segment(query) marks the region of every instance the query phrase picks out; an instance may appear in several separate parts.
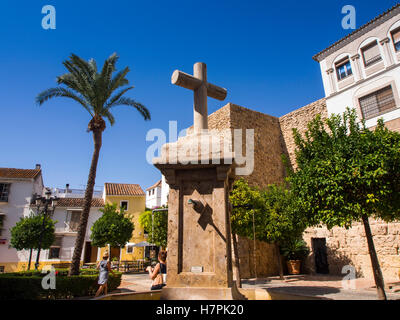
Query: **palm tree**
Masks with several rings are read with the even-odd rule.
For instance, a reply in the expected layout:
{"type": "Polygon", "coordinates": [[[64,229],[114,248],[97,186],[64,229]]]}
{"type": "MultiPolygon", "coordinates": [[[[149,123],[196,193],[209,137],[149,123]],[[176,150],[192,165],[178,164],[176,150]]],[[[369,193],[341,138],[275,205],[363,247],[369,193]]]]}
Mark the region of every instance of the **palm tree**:
{"type": "Polygon", "coordinates": [[[146,107],[130,98],[122,96],[128,91],[132,89],[126,76],[130,69],[127,67],[113,75],[116,70],[115,66],[119,57],[114,53],[106,60],[100,73],[98,72],[96,63],[94,59],[87,61],[72,53],[69,59],[62,63],[69,72],[63,75],[57,77],[57,83],[64,86],[60,86],[48,89],[40,93],[36,98],[36,102],[41,105],[46,101],[52,98],[59,97],[64,97],[69,98],[79,103],[92,117],[88,125],[88,132],[92,132],[94,143],[94,150],[91,163],[85,194],[83,210],[80,219],[71,266],[69,271],[69,275],[75,275],[79,274],[80,260],[86,232],[88,217],[91,205],[99,155],[102,144],[102,134],[106,127],[106,124],[103,118],[107,118],[111,125],[116,121],[110,110],[116,106],[123,105],[132,106],[142,115],[145,120],[150,120],[150,113],[146,107]]]}

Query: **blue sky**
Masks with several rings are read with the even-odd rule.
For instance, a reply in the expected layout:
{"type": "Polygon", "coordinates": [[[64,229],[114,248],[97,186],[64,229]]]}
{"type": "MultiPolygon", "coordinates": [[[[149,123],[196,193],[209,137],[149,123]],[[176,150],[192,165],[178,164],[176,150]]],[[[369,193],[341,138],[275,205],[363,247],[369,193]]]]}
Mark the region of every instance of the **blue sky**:
{"type": "Polygon", "coordinates": [[[0,6],[0,84],[1,132],[0,167],[33,168],[37,162],[42,165],[45,185],[55,187],[62,187],[67,183],[76,188],[82,188],[86,183],[93,148],[92,137],[86,130],[90,116],[81,106],[67,99],[54,99],[40,107],[35,104],[35,96],[44,89],[55,86],[56,76],[65,73],[62,63],[72,52],[86,59],[94,58],[100,66],[111,53],[117,52],[120,57],[118,68],[129,66],[131,71],[127,76],[135,87],[128,95],[150,108],[152,120],[145,123],[136,110],[124,106],[114,110],[116,125],[105,130],[98,168],[96,187],[108,182],[138,183],[145,189],[159,179],[160,172],[146,162],[145,153],[151,142],[145,142],[146,133],[153,128],[168,129],[168,120],[178,120],[178,129],[189,127],[193,122],[192,92],[170,84],[171,73],[176,69],[192,74],[193,63],[200,61],[207,63],[209,82],[228,88],[228,97],[222,102],[209,98],[208,102],[209,114],[229,102],[275,116],[280,116],[324,96],[318,63],[312,60],[312,56],[352,31],[341,29],[342,7],[349,4],[356,8],[356,23],[358,27],[394,5],[397,1],[282,1],[278,2],[225,0],[203,1],[75,1],[38,0],[20,1],[2,0],[0,6]],[[49,4],[56,8],[56,30],[45,30],[41,27],[42,7],[49,4]]]}

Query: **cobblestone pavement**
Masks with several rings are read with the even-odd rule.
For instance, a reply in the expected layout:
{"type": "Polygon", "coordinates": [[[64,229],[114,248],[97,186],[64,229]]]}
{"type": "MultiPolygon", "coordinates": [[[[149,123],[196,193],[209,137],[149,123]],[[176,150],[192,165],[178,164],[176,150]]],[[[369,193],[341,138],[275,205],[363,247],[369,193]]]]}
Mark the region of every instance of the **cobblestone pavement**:
{"type": "Polygon", "coordinates": [[[118,292],[130,292],[149,291],[151,287],[152,281],[149,277],[148,273],[141,273],[139,274],[123,274],[121,284],[118,288],[118,292]]]}
{"type": "MultiPolygon", "coordinates": [[[[377,295],[373,280],[361,278],[353,280],[353,283],[346,283],[350,286],[343,289],[342,277],[338,276],[298,275],[300,276],[286,276],[284,281],[280,280],[279,277],[272,277],[260,279],[252,279],[242,280],[242,284],[243,288],[267,288],[272,292],[296,295],[308,297],[338,300],[373,300],[377,299],[377,295]]],[[[387,280],[385,286],[386,292],[388,299],[395,300],[400,300],[400,282],[395,280],[387,280]]]]}
{"type": "MultiPolygon", "coordinates": [[[[342,287],[342,277],[338,276],[326,276],[301,275],[297,276],[286,276],[284,281],[280,280],[279,277],[273,277],[254,279],[250,279],[242,280],[242,284],[243,288],[268,288],[270,291],[308,297],[338,300],[375,300],[377,295],[373,280],[361,278],[354,280],[354,287],[346,289],[342,287]]],[[[130,292],[149,291],[152,282],[147,273],[140,274],[123,274],[120,287],[115,292],[130,292]]],[[[386,292],[389,300],[400,300],[400,282],[386,280],[386,292]]]]}

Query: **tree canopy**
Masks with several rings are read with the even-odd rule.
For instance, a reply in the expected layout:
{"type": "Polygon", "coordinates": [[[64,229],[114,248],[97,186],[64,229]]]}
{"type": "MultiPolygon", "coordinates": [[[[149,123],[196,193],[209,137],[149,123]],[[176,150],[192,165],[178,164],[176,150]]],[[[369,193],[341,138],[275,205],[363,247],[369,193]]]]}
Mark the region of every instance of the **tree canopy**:
{"type": "Polygon", "coordinates": [[[168,208],[160,208],[153,213],[151,209],[148,209],[139,215],[139,222],[144,229],[149,235],[148,241],[158,246],[167,247],[168,221],[168,208]]]}
{"type": "Polygon", "coordinates": [[[32,215],[30,216],[21,218],[16,224],[15,226],[10,229],[11,235],[10,243],[12,247],[19,251],[21,250],[38,249],[39,245],[40,237],[42,230],[43,230],[43,234],[42,238],[41,247],[43,249],[49,249],[55,240],[55,223],[52,219],[46,218],[42,215],[32,215]],[[44,230],[42,227],[43,223],[43,219],[45,219],[44,230]]]}
{"type": "Polygon", "coordinates": [[[275,185],[270,185],[264,190],[250,187],[244,179],[235,181],[230,198],[233,208],[231,216],[231,220],[232,232],[244,237],[253,238],[253,226],[256,239],[271,243],[281,242],[288,238],[299,237],[306,227],[306,222],[300,212],[296,210],[291,191],[287,189],[285,184],[275,185]],[[254,227],[253,224],[253,213],[254,215],[254,227]]]}
{"type": "Polygon", "coordinates": [[[99,219],[95,221],[91,229],[92,233],[91,234],[92,245],[99,247],[104,247],[109,244],[112,247],[123,247],[132,237],[132,233],[134,229],[134,224],[129,218],[125,217],[123,210],[119,211],[117,209],[117,203],[111,204],[106,204],[104,208],[99,210],[103,213],[99,219]]]}
{"type": "Polygon", "coordinates": [[[357,122],[355,110],[348,109],[343,115],[333,115],[324,122],[319,115],[309,123],[305,137],[301,136],[298,131],[294,130],[295,143],[297,147],[296,158],[298,169],[289,177],[292,189],[298,200],[297,204],[306,215],[310,224],[316,225],[322,222],[329,228],[335,226],[350,227],[353,221],[360,221],[363,215],[379,217],[387,221],[400,218],[400,134],[389,130],[385,127],[381,118],[374,130],[368,130],[363,122],[357,122]]]}
{"type": "Polygon", "coordinates": [[[290,180],[292,191],[296,198],[297,206],[305,215],[310,225],[325,224],[329,229],[335,226],[349,228],[353,221],[363,221],[374,276],[379,298],[386,299],[383,278],[375,248],[368,217],[380,218],[386,221],[400,219],[400,133],[388,130],[384,125],[383,119],[379,119],[376,127],[372,130],[367,129],[364,121],[358,122],[356,112],[347,108],[343,115],[332,115],[324,121],[318,116],[308,124],[308,129],[304,137],[294,128],[294,137],[297,148],[296,152],[297,170],[291,173],[290,180]]]}

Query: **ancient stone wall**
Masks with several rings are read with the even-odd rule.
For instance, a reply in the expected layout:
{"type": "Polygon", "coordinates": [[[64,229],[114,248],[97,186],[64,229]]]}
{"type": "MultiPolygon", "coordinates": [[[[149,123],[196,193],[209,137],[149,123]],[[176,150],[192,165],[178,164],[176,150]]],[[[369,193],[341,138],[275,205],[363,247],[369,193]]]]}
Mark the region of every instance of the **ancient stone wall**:
{"type": "MultiPolygon", "coordinates": [[[[312,248],[312,238],[326,238],[329,273],[341,275],[343,266],[350,265],[355,267],[357,277],[362,277],[373,278],[371,263],[366,240],[363,223],[357,222],[348,230],[339,227],[335,227],[329,230],[325,227],[315,228],[308,228],[303,236],[308,245],[312,248]]],[[[374,242],[383,274],[386,281],[397,280],[400,267],[400,223],[389,223],[379,220],[370,219],[371,230],[373,235],[374,242]]],[[[315,273],[315,268],[314,253],[312,251],[305,264],[306,270],[311,273],[315,273]]]]}
{"type": "Polygon", "coordinates": [[[326,102],[325,98],[323,98],[314,102],[285,115],[279,118],[280,126],[281,130],[285,154],[289,157],[290,163],[294,169],[296,168],[295,153],[295,145],[292,128],[296,128],[300,133],[304,133],[307,129],[307,124],[318,114],[320,114],[322,119],[326,119],[328,115],[326,106],[326,102]]]}
{"type": "MultiPolygon", "coordinates": [[[[323,119],[328,116],[325,99],[321,99],[279,118],[274,117],[229,103],[209,116],[209,129],[232,129],[236,128],[249,129],[255,129],[255,155],[254,170],[252,174],[244,177],[252,186],[265,187],[269,184],[283,181],[285,174],[284,166],[281,160],[281,154],[287,154],[291,164],[295,169],[295,145],[292,133],[292,128],[297,128],[301,134],[307,130],[307,124],[319,113],[323,119]]],[[[307,229],[303,237],[312,249],[312,238],[326,238],[328,257],[329,270],[331,274],[341,274],[342,267],[349,264],[355,266],[359,276],[372,277],[370,258],[368,254],[367,244],[362,223],[354,223],[353,227],[348,230],[336,227],[328,231],[326,227],[307,229]]],[[[385,279],[397,279],[400,268],[400,223],[389,223],[371,220],[371,226],[374,237],[374,241],[385,279]]],[[[239,238],[239,254],[242,277],[246,278],[263,276],[276,275],[278,272],[273,245],[262,242],[256,241],[256,261],[254,265],[254,245],[251,239],[239,238]]],[[[304,270],[310,273],[315,273],[315,261],[314,252],[311,250],[311,254],[307,259],[304,270]]],[[[400,122],[396,120],[386,124],[389,129],[398,131],[400,122]]],[[[243,151],[244,147],[245,139],[243,139],[243,151]]]]}

